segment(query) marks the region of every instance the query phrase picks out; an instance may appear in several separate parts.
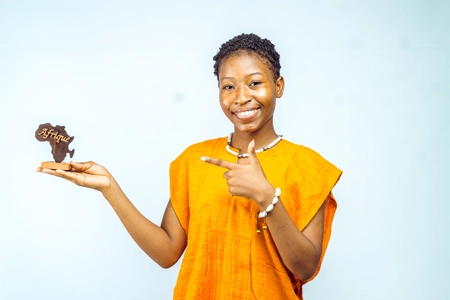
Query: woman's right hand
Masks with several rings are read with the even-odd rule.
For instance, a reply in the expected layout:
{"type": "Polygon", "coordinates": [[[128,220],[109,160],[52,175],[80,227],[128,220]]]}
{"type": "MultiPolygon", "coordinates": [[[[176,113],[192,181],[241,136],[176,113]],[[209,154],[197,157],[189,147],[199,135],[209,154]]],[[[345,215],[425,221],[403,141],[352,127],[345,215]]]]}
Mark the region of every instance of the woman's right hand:
{"type": "Polygon", "coordinates": [[[115,182],[112,176],[107,169],[100,165],[94,162],[90,161],[89,162],[81,163],[71,162],[72,169],[70,171],[56,170],[49,169],[38,167],[35,171],[53,175],[63,178],[72,182],[80,186],[94,189],[104,193],[111,187],[112,182],[115,182]]]}
{"type": "Polygon", "coordinates": [[[71,162],[72,171],[55,170],[38,167],[36,171],[49,174],[66,179],[80,186],[91,188],[100,191],[110,204],[131,236],[144,251],[150,257],[162,267],[167,268],[175,264],[183,253],[186,247],[187,239],[186,233],[178,220],[170,201],[167,206],[161,225],[159,226],[145,218],[136,208],[126,196],[108,170],[102,166],[90,161],[91,162],[79,163],[71,162]]]}

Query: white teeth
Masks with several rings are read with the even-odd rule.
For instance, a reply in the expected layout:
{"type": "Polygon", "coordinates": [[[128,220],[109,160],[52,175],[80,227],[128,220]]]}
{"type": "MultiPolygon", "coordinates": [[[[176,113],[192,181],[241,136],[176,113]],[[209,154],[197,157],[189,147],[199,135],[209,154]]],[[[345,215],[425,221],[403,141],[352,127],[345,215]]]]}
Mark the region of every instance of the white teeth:
{"type": "Polygon", "coordinates": [[[240,112],[236,112],[236,114],[240,117],[246,117],[251,115],[255,113],[256,111],[256,109],[251,109],[253,110],[244,111],[240,112]]]}

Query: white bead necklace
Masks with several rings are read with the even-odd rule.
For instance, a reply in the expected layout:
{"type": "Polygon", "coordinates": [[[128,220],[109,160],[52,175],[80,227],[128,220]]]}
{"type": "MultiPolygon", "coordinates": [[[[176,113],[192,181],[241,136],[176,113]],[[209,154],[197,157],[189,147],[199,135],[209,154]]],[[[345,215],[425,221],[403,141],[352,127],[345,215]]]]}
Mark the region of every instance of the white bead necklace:
{"type": "MultiPolygon", "coordinates": [[[[231,134],[228,137],[228,142],[226,148],[227,151],[231,154],[238,157],[239,158],[244,158],[249,156],[249,154],[248,153],[240,154],[230,148],[231,144],[231,141],[233,133],[229,133],[231,134]]],[[[272,148],[282,140],[282,135],[279,135],[273,142],[266,146],[255,151],[256,153],[257,154],[261,152],[265,151],[272,148]]]]}

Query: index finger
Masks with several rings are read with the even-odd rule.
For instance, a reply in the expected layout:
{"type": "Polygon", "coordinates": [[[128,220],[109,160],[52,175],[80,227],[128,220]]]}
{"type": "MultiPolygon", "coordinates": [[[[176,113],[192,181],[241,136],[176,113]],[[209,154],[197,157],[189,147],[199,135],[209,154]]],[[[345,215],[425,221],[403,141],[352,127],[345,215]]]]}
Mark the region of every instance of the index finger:
{"type": "Polygon", "coordinates": [[[201,160],[208,163],[224,168],[229,169],[229,170],[234,168],[237,164],[222,160],[220,159],[207,157],[205,156],[200,158],[202,159],[201,160]]]}

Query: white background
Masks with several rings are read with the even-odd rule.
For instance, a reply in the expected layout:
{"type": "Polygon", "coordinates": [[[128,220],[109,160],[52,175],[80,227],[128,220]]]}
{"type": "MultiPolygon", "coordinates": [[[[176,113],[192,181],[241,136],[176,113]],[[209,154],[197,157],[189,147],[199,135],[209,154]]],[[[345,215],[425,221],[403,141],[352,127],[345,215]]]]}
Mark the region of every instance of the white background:
{"type": "Polygon", "coordinates": [[[179,265],[164,271],[144,254],[129,236],[108,204],[98,192],[77,187],[67,182],[34,171],[42,160],[52,160],[50,145],[35,140],[34,134],[39,124],[65,125],[69,135],[74,135],[75,161],[94,160],[104,165],[112,172],[135,205],[151,220],[159,224],[169,196],[168,168],[171,161],[189,144],[228,134],[233,128],[220,110],[212,58],[222,43],[238,34],[253,32],[272,41],[281,55],[282,73],[286,81],[285,95],[279,100],[275,117],[276,131],[291,141],[313,148],[345,172],[334,191],[339,204],[330,245],[319,276],[304,287],[304,299],[450,299],[449,197],[448,192],[450,108],[450,1],[444,1],[129,1],[0,1],[0,126],[1,130],[0,217],[0,299],[171,299],[179,265]]]}

